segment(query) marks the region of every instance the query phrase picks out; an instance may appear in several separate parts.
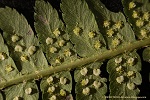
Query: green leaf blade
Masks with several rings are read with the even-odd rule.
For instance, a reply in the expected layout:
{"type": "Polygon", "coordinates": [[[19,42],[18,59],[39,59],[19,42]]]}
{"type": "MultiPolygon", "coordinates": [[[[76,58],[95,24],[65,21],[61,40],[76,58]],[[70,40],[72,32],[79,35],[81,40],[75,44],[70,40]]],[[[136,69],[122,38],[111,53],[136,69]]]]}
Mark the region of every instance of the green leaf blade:
{"type": "Polygon", "coordinates": [[[142,56],[143,56],[143,60],[147,62],[150,62],[150,47],[148,47],[144,49],[142,56]]]}
{"type": "Polygon", "coordinates": [[[36,85],[37,84],[33,81],[34,82],[28,82],[15,85],[8,88],[4,89],[4,92],[6,96],[6,100],[13,100],[14,98],[18,99],[17,98],[19,99],[30,100],[38,100],[39,97],[38,88],[36,85]]]}
{"type": "MultiPolygon", "coordinates": [[[[109,78],[110,82],[110,96],[119,96],[119,99],[120,100],[124,100],[126,96],[127,97],[136,97],[139,93],[140,91],[137,86],[138,84],[139,86],[142,82],[142,79],[140,74],[139,73],[140,69],[141,71],[141,64],[139,56],[134,52],[133,53],[121,55],[116,57],[113,59],[109,60],[107,67],[108,73],[110,74],[109,78]],[[134,62],[133,65],[131,65],[129,64],[129,60],[130,58],[134,58],[134,62]],[[133,88],[131,85],[131,87],[126,84],[130,84],[128,83],[132,83],[134,84],[133,88]],[[120,63],[116,63],[118,58],[120,59],[120,63]],[[119,79],[119,77],[120,77],[122,76],[124,77],[119,79]],[[121,96],[124,98],[120,98],[121,96]]],[[[135,100],[133,98],[131,99],[135,100]]]]}
{"type": "Polygon", "coordinates": [[[88,6],[85,1],[81,1],[79,0],[75,1],[73,0],[69,2],[68,2],[64,0],[63,2],[62,0],[62,4],[61,8],[63,12],[63,17],[67,27],[67,32],[69,33],[72,43],[75,44],[75,48],[78,54],[83,57],[86,57],[96,53],[101,52],[104,50],[105,50],[105,42],[103,37],[100,33],[94,16],[90,10],[89,10],[88,6]],[[91,37],[90,34],[90,32],[93,32],[95,35],[91,37]],[[95,49],[96,40],[100,46],[96,46],[96,48],[95,49]],[[81,31],[77,32],[75,31],[77,27],[81,31]],[[72,6],[73,5],[75,6],[72,6]]]}
{"type": "Polygon", "coordinates": [[[0,100],[4,100],[3,97],[2,93],[0,91],[0,100]]]}
{"type": "Polygon", "coordinates": [[[75,70],[74,76],[75,82],[77,82],[75,90],[76,90],[76,99],[78,100],[82,100],[80,99],[85,100],[106,100],[105,95],[107,91],[107,86],[105,82],[107,81],[106,78],[99,77],[101,76],[97,72],[96,76],[94,72],[92,71],[96,70],[94,69],[99,70],[102,64],[103,63],[98,62],[94,62],[96,63],[89,64],[83,67],[84,68],[79,68],[75,70]],[[83,93],[85,92],[83,92],[85,88],[89,88],[90,90],[89,94],[87,95],[83,93]],[[86,68],[87,72],[84,76],[83,72],[84,74],[83,70],[84,72],[86,68]],[[99,83],[94,85],[94,81],[95,83],[97,82],[99,83]],[[101,83],[100,84],[100,85],[97,84],[101,83]],[[87,82],[89,83],[86,83],[87,82]]]}
{"type": "Polygon", "coordinates": [[[141,40],[149,37],[149,18],[150,4],[149,0],[131,0],[133,1],[127,0],[122,0],[122,1],[124,8],[125,15],[128,17],[128,20],[131,24],[135,33],[136,37],[141,40]]]}
{"type": "Polygon", "coordinates": [[[43,100],[52,98],[52,96],[56,96],[57,99],[65,100],[65,99],[73,97],[71,96],[72,86],[72,78],[70,74],[70,72],[62,72],[60,73],[54,74],[48,77],[45,77],[42,81],[40,85],[41,89],[43,94],[42,95],[43,100]],[[59,78],[63,78],[61,77],[66,78],[66,83],[64,84],[61,83],[61,79],[59,78]],[[52,77],[52,81],[48,81],[48,79],[51,79],[52,77]],[[63,92],[60,91],[64,90],[63,91],[63,92]]]}
{"type": "MultiPolygon", "coordinates": [[[[26,83],[23,83],[12,86],[9,87],[4,89],[3,91],[4,93],[3,95],[5,96],[7,100],[13,100],[14,98],[18,98],[28,100],[28,99],[33,100],[37,100],[38,98],[38,89],[35,83],[28,82],[24,82],[26,83]],[[28,91],[32,93],[32,95],[29,95],[25,93],[27,86],[29,87],[27,88],[31,88],[31,91],[28,91]]],[[[20,75],[19,71],[16,66],[13,60],[9,55],[8,53],[7,53],[7,57],[3,60],[0,61],[0,68],[1,66],[0,75],[0,82],[4,82],[4,81],[6,82],[14,79],[20,76],[21,74],[20,75]]],[[[0,49],[0,53],[5,52],[3,51],[7,52],[9,50],[8,49],[6,45],[4,44],[2,35],[0,33],[0,42],[1,40],[0,44],[2,48],[3,46],[3,49],[0,49]]],[[[1,95],[0,94],[0,99],[3,100],[4,97],[1,95]]]]}
{"type": "Polygon", "coordinates": [[[31,73],[34,71],[40,70],[44,68],[48,67],[48,64],[46,59],[42,51],[39,47],[39,43],[37,38],[35,37],[33,32],[30,26],[24,16],[19,14],[17,11],[8,7],[4,8],[1,8],[0,11],[1,13],[0,18],[1,16],[0,22],[0,26],[3,31],[4,31],[3,35],[5,40],[9,47],[10,50],[11,48],[10,53],[11,57],[13,58],[18,69],[18,70],[22,72],[22,74],[26,74],[31,73]],[[42,59],[44,61],[40,62],[38,62],[42,59]],[[11,16],[7,16],[10,15],[11,13],[11,16]]]}
{"type": "MultiPolygon", "coordinates": [[[[50,65],[52,68],[61,65],[67,64],[76,59],[77,59],[72,43],[69,41],[69,37],[67,32],[65,31],[65,27],[63,23],[60,19],[56,10],[52,8],[52,7],[48,2],[40,1],[36,1],[35,16],[35,27],[38,34],[39,39],[41,43],[42,50],[46,53],[46,56],[50,65]],[[49,39],[50,41],[50,43],[46,41],[49,39]]],[[[72,78],[69,71],[65,71],[67,72],[54,73],[53,75],[49,76],[50,78],[51,76],[55,79],[52,84],[49,84],[47,81],[48,77],[45,78],[42,80],[40,88],[42,89],[42,94],[43,99],[46,99],[55,97],[58,99],[63,99],[72,98],[71,94],[72,88],[72,78]],[[67,79],[67,83],[64,85],[60,84],[60,79],[58,78],[63,78],[67,79]],[[49,92],[52,91],[49,89],[52,89],[53,92],[49,92]],[[54,88],[54,92],[53,90],[54,88]],[[64,93],[66,94],[63,94],[64,93]]]]}
{"type": "Polygon", "coordinates": [[[100,29],[100,31],[104,37],[106,41],[108,49],[114,49],[118,47],[121,47],[129,43],[131,43],[135,41],[135,35],[130,25],[129,24],[126,20],[125,16],[121,12],[115,13],[110,11],[106,8],[104,4],[98,0],[86,0],[88,4],[90,9],[92,10],[96,17],[97,23],[98,21],[98,26],[100,29]]]}
{"type": "Polygon", "coordinates": [[[9,55],[8,50],[8,48],[4,43],[2,35],[0,33],[0,46],[1,44],[0,51],[0,55],[4,57],[3,60],[1,57],[0,62],[0,68],[1,66],[0,75],[0,79],[1,81],[0,82],[4,81],[8,81],[18,76],[19,76],[19,72],[13,60],[9,55]]]}

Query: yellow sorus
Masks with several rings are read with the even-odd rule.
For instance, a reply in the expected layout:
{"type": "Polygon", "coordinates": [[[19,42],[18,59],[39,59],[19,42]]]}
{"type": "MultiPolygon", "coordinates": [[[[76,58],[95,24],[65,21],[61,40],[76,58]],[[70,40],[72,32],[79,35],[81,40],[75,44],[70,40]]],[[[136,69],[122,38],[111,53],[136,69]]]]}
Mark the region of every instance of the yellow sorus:
{"type": "Polygon", "coordinates": [[[22,52],[23,51],[23,47],[19,45],[16,45],[15,47],[15,51],[18,52],[22,52]]]}
{"type": "Polygon", "coordinates": [[[11,38],[12,42],[17,42],[19,40],[19,36],[15,35],[14,34],[11,38]]]}
{"type": "Polygon", "coordinates": [[[115,29],[120,29],[122,26],[123,22],[121,21],[117,22],[115,25],[115,29]]]}
{"type": "Polygon", "coordinates": [[[68,49],[64,51],[64,55],[67,57],[70,57],[71,55],[71,51],[68,49]]]}
{"type": "Polygon", "coordinates": [[[128,89],[133,90],[135,89],[135,84],[133,83],[127,83],[127,85],[128,89]]]}
{"type": "Polygon", "coordinates": [[[65,41],[64,40],[60,40],[58,43],[58,45],[62,47],[63,45],[64,47],[65,41]]]}
{"type": "Polygon", "coordinates": [[[55,61],[56,64],[60,64],[61,62],[60,58],[57,58],[55,61]]]}
{"type": "Polygon", "coordinates": [[[56,28],[53,32],[53,34],[57,37],[61,34],[58,28],[56,28]]]}
{"type": "Polygon", "coordinates": [[[55,53],[57,50],[57,48],[53,47],[52,47],[49,49],[51,53],[55,53]]]}
{"type": "Polygon", "coordinates": [[[79,36],[81,29],[79,27],[75,27],[73,30],[74,34],[78,36],[79,36]]]}
{"type": "Polygon", "coordinates": [[[86,75],[88,71],[86,67],[84,69],[83,67],[80,71],[80,74],[84,76],[86,75]]]}
{"type": "Polygon", "coordinates": [[[145,29],[141,29],[140,32],[142,37],[146,38],[147,36],[147,30],[145,29]]]}
{"type": "Polygon", "coordinates": [[[81,81],[81,85],[84,86],[88,84],[89,83],[89,79],[84,79],[81,81]]]}
{"type": "Polygon", "coordinates": [[[107,30],[107,33],[105,33],[109,36],[107,37],[112,37],[114,33],[114,30],[112,29],[107,30]]]}
{"type": "Polygon", "coordinates": [[[122,57],[118,57],[120,58],[115,58],[115,62],[116,64],[120,64],[122,61],[122,57]]]}
{"type": "Polygon", "coordinates": [[[53,86],[52,86],[48,88],[47,92],[51,94],[52,93],[55,91],[55,87],[53,86]]]}
{"type": "Polygon", "coordinates": [[[128,71],[127,76],[130,77],[134,75],[134,71],[128,71]]]}
{"type": "Polygon", "coordinates": [[[30,55],[34,54],[36,50],[36,46],[30,46],[28,50],[28,52],[30,55]]]}
{"type": "Polygon", "coordinates": [[[10,65],[6,65],[5,68],[5,69],[7,72],[11,72],[13,69],[14,68],[10,65]]]}
{"type": "Polygon", "coordinates": [[[116,78],[116,80],[120,85],[124,80],[124,76],[120,76],[116,78]]]}
{"type": "Polygon", "coordinates": [[[119,45],[120,44],[120,40],[116,38],[114,39],[113,39],[111,44],[112,44],[113,47],[115,47],[119,45]]]}
{"type": "Polygon", "coordinates": [[[49,99],[50,100],[57,100],[56,95],[52,95],[49,99]]]}
{"type": "Polygon", "coordinates": [[[104,21],[103,25],[105,26],[103,27],[108,27],[109,29],[110,23],[107,19],[106,21],[104,21]]]}
{"type": "Polygon", "coordinates": [[[95,48],[98,49],[99,49],[102,45],[99,40],[97,40],[94,45],[95,48]]]}
{"type": "Polygon", "coordinates": [[[134,63],[135,59],[131,57],[127,60],[127,62],[130,66],[134,65],[134,63]]]}
{"type": "Polygon", "coordinates": [[[24,55],[23,54],[20,58],[22,62],[23,61],[24,63],[24,61],[28,61],[28,56],[24,55]]]}
{"type": "Polygon", "coordinates": [[[144,21],[142,19],[138,19],[136,22],[136,26],[138,27],[142,27],[144,25],[144,21]]]}
{"type": "Polygon", "coordinates": [[[67,78],[63,77],[61,77],[60,80],[60,84],[65,85],[67,82],[67,78]]]}
{"type": "Polygon", "coordinates": [[[6,58],[4,54],[5,53],[0,53],[0,60],[5,60],[6,58]]]}
{"type": "Polygon", "coordinates": [[[25,88],[25,93],[29,95],[32,93],[32,88],[27,88],[26,90],[25,88]]]}
{"type": "Polygon", "coordinates": [[[60,95],[62,96],[66,96],[66,91],[62,89],[60,91],[60,95]]]}
{"type": "Polygon", "coordinates": [[[21,98],[19,96],[15,96],[17,97],[13,98],[13,100],[19,100],[21,98]]]}
{"type": "Polygon", "coordinates": [[[89,95],[90,93],[90,89],[91,88],[87,87],[83,89],[82,92],[84,95],[89,95]]]}
{"type": "Polygon", "coordinates": [[[53,78],[51,75],[48,79],[47,77],[47,82],[48,84],[52,83],[54,79],[53,78]]]}
{"type": "Polygon", "coordinates": [[[116,68],[117,73],[118,72],[121,72],[122,70],[122,66],[120,66],[116,68]]]}
{"type": "Polygon", "coordinates": [[[53,39],[49,37],[46,39],[46,44],[49,45],[49,44],[53,44],[53,39]]]}
{"type": "Polygon", "coordinates": [[[130,2],[129,5],[129,10],[135,8],[136,6],[137,5],[133,2],[130,2]]]}
{"type": "Polygon", "coordinates": [[[96,33],[95,35],[95,32],[89,32],[88,36],[91,38],[95,37],[96,33]]]}
{"type": "Polygon", "coordinates": [[[97,89],[102,85],[101,82],[97,81],[94,81],[93,84],[95,88],[96,89],[97,89]]]}
{"type": "Polygon", "coordinates": [[[100,69],[93,69],[93,73],[95,76],[99,76],[101,72],[100,69]]]}
{"type": "Polygon", "coordinates": [[[139,15],[137,11],[133,11],[132,17],[134,18],[138,18],[139,16],[139,15]]]}
{"type": "Polygon", "coordinates": [[[150,16],[149,12],[144,12],[143,17],[144,20],[148,21],[150,16]]]}

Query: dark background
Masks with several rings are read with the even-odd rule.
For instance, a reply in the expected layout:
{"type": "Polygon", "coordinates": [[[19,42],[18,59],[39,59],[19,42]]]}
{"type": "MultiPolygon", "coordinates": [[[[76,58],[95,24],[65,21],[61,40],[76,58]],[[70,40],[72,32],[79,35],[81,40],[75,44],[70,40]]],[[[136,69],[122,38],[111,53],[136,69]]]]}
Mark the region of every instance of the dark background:
{"type": "MultiPolygon", "coordinates": [[[[23,14],[26,18],[28,21],[28,22],[31,26],[34,32],[36,33],[34,27],[34,10],[35,0],[0,0],[0,7],[3,7],[8,6],[12,8],[15,8],[18,12],[23,14]]],[[[147,98],[149,98],[150,98],[150,87],[149,76],[149,72],[150,72],[148,67],[150,67],[150,64],[146,62],[143,61],[142,56],[142,52],[144,48],[141,49],[137,51],[140,56],[141,56],[142,64],[143,68],[142,66],[141,76],[142,74],[142,84],[139,86],[138,86],[141,91],[139,95],[140,96],[146,96],[147,100],[150,100],[150,99],[147,98]]],[[[101,0],[105,5],[108,9],[114,12],[119,12],[119,11],[123,12],[123,8],[122,5],[121,0],[101,0]]],[[[61,14],[59,10],[60,8],[60,0],[44,0],[50,2],[53,7],[59,12],[60,17],[61,19],[61,14]]],[[[101,67],[103,77],[104,77],[108,78],[108,74],[105,67],[101,67]]],[[[106,66],[106,62],[105,62],[103,66],[106,66]]],[[[37,81],[37,83],[38,85],[40,81],[37,81]]],[[[39,99],[40,100],[41,100],[41,95],[39,99]]],[[[109,92],[106,94],[109,95],[109,92]]],[[[109,82],[106,83],[109,84],[109,82]]],[[[74,88],[73,90],[75,90],[74,88]]],[[[73,94],[75,94],[74,92],[73,94]]]]}

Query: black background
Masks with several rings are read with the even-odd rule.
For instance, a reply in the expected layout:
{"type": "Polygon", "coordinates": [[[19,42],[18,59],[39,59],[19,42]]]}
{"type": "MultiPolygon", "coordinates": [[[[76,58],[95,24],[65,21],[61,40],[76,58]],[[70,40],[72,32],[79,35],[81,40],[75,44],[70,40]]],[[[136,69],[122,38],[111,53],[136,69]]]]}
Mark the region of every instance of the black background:
{"type": "MultiPolygon", "coordinates": [[[[12,8],[15,8],[18,12],[23,14],[26,18],[28,21],[28,22],[31,26],[34,32],[36,33],[34,27],[34,10],[35,0],[0,0],[0,7],[3,7],[8,6],[12,8]]],[[[150,70],[149,72],[150,64],[148,63],[143,61],[142,56],[142,52],[144,48],[142,48],[137,51],[140,56],[141,56],[142,64],[142,69],[141,73],[142,77],[142,84],[139,86],[138,86],[141,91],[139,95],[140,96],[146,96],[147,98],[147,100],[150,100],[149,97],[150,99],[150,89],[149,74],[150,70]]],[[[119,12],[119,11],[123,12],[123,8],[121,2],[121,0],[101,0],[105,5],[108,9],[114,12],[119,12]]],[[[53,7],[59,12],[60,17],[61,19],[61,14],[59,10],[60,8],[59,3],[60,5],[60,0],[44,0],[50,2],[53,7]]],[[[105,67],[103,67],[107,65],[106,64],[105,62],[102,68],[101,66],[102,74],[103,76],[101,77],[105,77],[108,78],[108,74],[105,67]]],[[[40,81],[37,81],[37,83],[38,85],[40,81]]],[[[39,100],[42,100],[40,95],[40,97],[39,100]]],[[[108,96],[109,94],[109,90],[107,94],[108,96]]],[[[106,83],[109,84],[109,82],[106,83]]],[[[73,94],[75,94],[74,92],[73,94]]],[[[41,95],[41,92],[40,93],[41,95]]]]}

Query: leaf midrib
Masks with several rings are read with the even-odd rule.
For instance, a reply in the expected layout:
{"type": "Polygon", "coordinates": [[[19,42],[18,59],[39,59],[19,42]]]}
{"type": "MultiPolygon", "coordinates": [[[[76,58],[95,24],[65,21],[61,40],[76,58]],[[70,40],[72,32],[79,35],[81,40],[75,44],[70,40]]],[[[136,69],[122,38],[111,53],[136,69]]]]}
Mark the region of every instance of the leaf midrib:
{"type": "Polygon", "coordinates": [[[94,55],[90,57],[79,59],[75,61],[70,63],[71,64],[66,64],[62,65],[52,68],[45,69],[40,71],[36,71],[32,73],[27,75],[23,75],[14,79],[8,80],[10,81],[0,83],[0,89],[2,89],[12,85],[17,84],[22,82],[31,80],[35,79],[39,79],[41,78],[49,75],[55,73],[66,70],[70,70],[74,68],[80,67],[86,64],[87,64],[97,61],[102,61],[106,59],[109,59],[113,57],[123,53],[126,52],[132,51],[139,48],[150,45],[150,38],[146,38],[148,39],[141,40],[131,43],[129,43],[122,45],[123,46],[112,50],[106,50],[105,52],[98,54],[94,55]]]}

